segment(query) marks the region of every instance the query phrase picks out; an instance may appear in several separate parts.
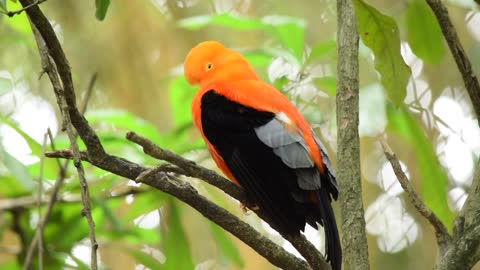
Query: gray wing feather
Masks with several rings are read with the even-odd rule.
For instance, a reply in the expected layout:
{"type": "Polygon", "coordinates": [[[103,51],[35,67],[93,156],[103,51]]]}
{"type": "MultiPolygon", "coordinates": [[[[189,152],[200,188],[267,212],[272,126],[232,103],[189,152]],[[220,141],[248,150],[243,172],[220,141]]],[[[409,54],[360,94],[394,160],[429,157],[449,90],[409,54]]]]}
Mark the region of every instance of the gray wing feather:
{"type": "Polygon", "coordinates": [[[276,119],[274,119],[266,124],[255,129],[256,134],[260,140],[271,148],[275,148],[297,142],[303,140],[300,136],[293,134],[290,132],[286,132],[285,128],[281,122],[276,119]]]}
{"type": "MultiPolygon", "coordinates": [[[[321,178],[318,170],[315,166],[309,155],[307,147],[302,137],[287,130],[281,122],[275,118],[266,124],[255,129],[256,134],[259,139],[268,146],[272,148],[274,153],[289,167],[294,169],[297,176],[297,182],[299,187],[304,190],[318,190],[321,186],[321,178]]],[[[307,200],[309,198],[302,198],[297,194],[293,194],[295,198],[299,201],[307,200]]]]}
{"type": "Polygon", "coordinates": [[[306,146],[301,136],[294,134],[286,129],[282,123],[277,119],[275,118],[263,126],[255,128],[255,131],[258,138],[269,147],[273,148],[274,153],[281,158],[284,163],[291,168],[305,168],[312,167],[314,164],[310,157],[306,146]]]}

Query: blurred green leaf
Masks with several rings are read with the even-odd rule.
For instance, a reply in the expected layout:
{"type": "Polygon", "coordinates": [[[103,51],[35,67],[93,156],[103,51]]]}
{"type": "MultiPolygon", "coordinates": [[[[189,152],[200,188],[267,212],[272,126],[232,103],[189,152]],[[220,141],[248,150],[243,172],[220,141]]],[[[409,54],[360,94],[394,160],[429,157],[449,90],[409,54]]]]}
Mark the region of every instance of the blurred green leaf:
{"type": "Polygon", "coordinates": [[[407,38],[408,42],[414,54],[425,61],[432,64],[438,64],[441,60],[445,52],[442,33],[435,16],[424,0],[411,0],[408,5],[407,12],[406,10],[407,38]]]}
{"type": "Polygon", "coordinates": [[[18,197],[24,195],[31,194],[29,193],[33,190],[31,189],[26,189],[22,183],[16,179],[16,177],[12,175],[13,176],[7,175],[9,176],[0,176],[0,197],[18,197]]]}
{"type": "Polygon", "coordinates": [[[111,199],[106,201],[97,199],[98,198],[93,197],[91,198],[92,204],[93,204],[99,207],[103,213],[103,215],[109,222],[109,228],[113,231],[120,232],[124,230],[124,226],[112,211],[111,205],[114,201],[118,206],[118,200],[115,200],[111,199]]]}
{"type": "Polygon", "coordinates": [[[96,10],[96,11],[95,15],[98,20],[103,21],[106,15],[108,8],[110,4],[110,0],[95,0],[96,10]]]}
{"type": "Polygon", "coordinates": [[[314,60],[319,59],[327,55],[333,51],[336,47],[336,41],[332,39],[331,40],[323,41],[316,44],[312,49],[310,53],[305,62],[305,64],[307,64],[314,60]]]}
{"type": "Polygon", "coordinates": [[[130,206],[126,215],[122,217],[122,221],[126,223],[131,222],[135,219],[142,215],[146,214],[152,211],[159,209],[162,205],[166,197],[165,193],[155,190],[151,190],[144,193],[134,195],[134,201],[130,206]]]}
{"type": "Polygon", "coordinates": [[[7,78],[0,77],[0,96],[12,90],[13,89],[13,85],[11,80],[7,78]]]}
{"type": "MultiPolygon", "coordinates": [[[[86,237],[88,237],[88,228],[87,221],[82,217],[81,213],[83,206],[80,201],[79,203],[62,204],[62,207],[54,207],[51,215],[45,227],[44,233],[45,243],[49,243],[55,251],[69,252],[73,246],[86,237]]],[[[99,218],[94,217],[96,226],[100,226],[100,215],[99,218]]]]}
{"type": "Polygon", "coordinates": [[[166,209],[167,217],[166,234],[164,238],[163,249],[166,259],[164,267],[169,270],[186,269],[194,269],[194,265],[189,244],[186,237],[186,234],[183,228],[180,217],[179,208],[177,205],[178,201],[171,199],[166,209]],[[179,254],[181,254],[181,259],[179,259],[179,254]]]}
{"type": "Polygon", "coordinates": [[[6,1],[4,0],[0,0],[0,10],[4,12],[8,12],[7,11],[6,1]]]}
{"type": "Polygon", "coordinates": [[[232,29],[239,30],[243,30],[262,29],[264,26],[260,20],[251,18],[237,16],[225,13],[221,14],[206,15],[196,16],[180,20],[176,23],[181,27],[190,30],[196,30],[209,25],[214,25],[226,27],[232,29]]]}
{"type": "Polygon", "coordinates": [[[281,16],[267,16],[262,18],[262,22],[267,26],[265,30],[274,36],[279,39],[282,44],[291,51],[296,58],[299,63],[303,55],[304,45],[304,39],[305,21],[301,19],[293,17],[281,16]]]}
{"type": "Polygon", "coordinates": [[[449,229],[451,229],[454,215],[449,208],[447,202],[447,188],[448,180],[446,172],[440,164],[437,158],[434,147],[425,135],[420,125],[414,118],[409,110],[404,105],[397,108],[390,104],[387,107],[388,127],[390,131],[400,136],[410,144],[415,152],[418,167],[419,165],[421,190],[422,197],[425,202],[449,229]]]}
{"type": "MultiPolygon", "coordinates": [[[[5,23],[15,30],[24,34],[28,34],[29,36],[33,33],[32,32],[27,16],[25,12],[21,13],[11,17],[5,18],[4,21],[5,23]]],[[[22,9],[24,7],[18,2],[10,1],[9,4],[9,9],[13,11],[16,10],[22,9]]]]}
{"type": "Polygon", "coordinates": [[[215,240],[218,246],[218,250],[221,252],[224,257],[235,264],[240,269],[244,268],[244,262],[237,248],[227,233],[217,225],[210,221],[210,229],[215,240]]]}
{"type": "Polygon", "coordinates": [[[12,259],[8,260],[9,259],[3,260],[0,264],[0,269],[17,270],[23,269],[22,268],[18,263],[17,259],[13,256],[12,255],[12,259]]]}
{"type": "Polygon", "coordinates": [[[316,87],[320,90],[326,93],[331,97],[335,97],[336,93],[336,77],[326,76],[324,77],[314,78],[313,81],[316,87]]]}
{"type": "MultiPolygon", "coordinates": [[[[36,141],[25,132],[13,121],[7,117],[0,113],[0,124],[2,122],[17,132],[27,143],[32,152],[32,154],[40,158],[43,154],[42,149],[42,145],[36,141]]],[[[44,161],[44,178],[53,179],[55,178],[58,171],[58,164],[55,159],[46,158],[44,161]]],[[[37,162],[27,166],[30,175],[38,176],[39,172],[40,164],[41,163],[37,162]]]]}
{"type": "MultiPolygon", "coordinates": [[[[152,255],[146,253],[142,251],[141,251],[131,248],[132,249],[128,249],[129,254],[137,260],[137,262],[141,264],[150,269],[167,269],[161,262],[156,259],[152,257],[152,255]]],[[[178,256],[180,254],[176,254],[178,255],[177,260],[181,261],[183,257],[183,255],[178,256]]],[[[193,269],[195,268],[190,268],[193,269]]]]}
{"type": "Polygon", "coordinates": [[[177,22],[180,27],[191,30],[196,30],[209,25],[221,26],[236,30],[263,30],[279,40],[296,58],[299,62],[303,53],[304,43],[304,37],[305,21],[299,18],[284,16],[268,16],[258,19],[243,17],[224,13],[224,14],[203,15],[184,19],[177,22]]]}
{"type": "MultiPolygon", "coordinates": [[[[148,138],[158,144],[160,140],[159,132],[155,126],[151,123],[145,120],[138,117],[127,111],[119,110],[96,110],[87,112],[86,117],[88,121],[92,124],[109,125],[114,129],[122,129],[126,131],[134,131],[148,138]]],[[[123,134],[120,135],[123,141],[123,134]]]]}
{"type": "Polygon", "coordinates": [[[26,166],[12,156],[7,152],[0,148],[0,162],[5,165],[5,167],[9,170],[19,183],[23,186],[24,190],[29,191],[33,190],[34,186],[34,180],[28,171],[26,166]]]}
{"type": "Polygon", "coordinates": [[[406,88],[411,72],[409,68],[404,62],[400,52],[400,44],[399,31],[397,25],[393,19],[382,14],[374,8],[361,0],[354,0],[355,13],[359,34],[364,44],[371,49],[375,57],[375,68],[380,74],[381,78],[381,82],[385,89],[390,100],[397,106],[403,103],[406,93],[406,88]]]}
{"type": "Polygon", "coordinates": [[[274,56],[270,54],[263,50],[254,50],[256,51],[252,51],[242,52],[242,54],[253,67],[259,67],[264,68],[268,66],[271,62],[274,56]]]}
{"type": "Polygon", "coordinates": [[[173,120],[175,127],[178,127],[193,122],[190,110],[192,100],[197,91],[197,87],[189,85],[184,76],[180,76],[172,81],[169,88],[169,96],[170,104],[172,111],[173,120]]]}

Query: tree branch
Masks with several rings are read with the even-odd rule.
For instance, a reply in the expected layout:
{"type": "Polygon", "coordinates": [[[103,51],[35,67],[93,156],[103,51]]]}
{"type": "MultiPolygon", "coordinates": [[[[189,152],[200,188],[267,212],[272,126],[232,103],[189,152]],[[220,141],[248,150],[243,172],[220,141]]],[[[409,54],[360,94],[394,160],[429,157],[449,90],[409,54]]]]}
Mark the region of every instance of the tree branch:
{"type": "Polygon", "coordinates": [[[480,224],[476,224],[466,229],[464,234],[460,238],[456,239],[450,244],[448,245],[448,249],[445,251],[437,262],[434,268],[436,270],[464,270],[471,269],[480,259],[480,224]]]}
{"type": "MultiPolygon", "coordinates": [[[[41,34],[41,32],[29,14],[35,10],[39,10],[38,6],[31,6],[31,3],[23,3],[29,1],[27,0],[20,1],[24,7],[30,7],[26,11],[29,16],[31,23],[36,26],[31,28],[35,30],[35,36],[40,53],[42,63],[49,63],[44,65],[44,70],[48,75],[54,85],[55,93],[57,98],[57,102],[61,110],[63,118],[63,122],[62,126],[66,129],[73,155],[74,165],[77,169],[81,188],[82,202],[83,204],[82,215],[86,217],[89,227],[89,233],[91,245],[91,269],[95,270],[98,268],[97,255],[98,246],[95,235],[95,225],[91,214],[90,197],[87,182],[85,178],[85,173],[81,162],[80,151],[76,139],[76,134],[73,125],[71,121],[70,114],[64,93],[64,89],[59,85],[55,69],[50,60],[50,52],[47,48],[46,41],[41,34]]],[[[39,242],[42,236],[40,230],[39,242]]],[[[78,110],[77,114],[81,114],[78,110]]]]}
{"type": "MultiPolygon", "coordinates": [[[[232,197],[240,201],[244,201],[245,196],[242,189],[225,178],[219,175],[213,171],[200,166],[194,162],[186,159],[172,152],[159,147],[149,140],[133,132],[127,132],[127,139],[142,146],[144,152],[149,155],[160,160],[167,161],[178,167],[170,167],[165,164],[149,169],[145,169],[134,178],[138,180],[152,173],[165,172],[172,172],[186,176],[200,179],[222,190],[232,197]]],[[[325,261],[322,255],[316,249],[303,235],[290,237],[284,236],[299,252],[309,263],[313,269],[330,269],[330,266],[325,261]]],[[[50,157],[72,158],[72,153],[69,149],[52,152],[47,152],[45,156],[50,157]]],[[[263,214],[256,209],[252,209],[259,217],[263,219],[263,214]]],[[[82,155],[85,161],[91,162],[85,152],[82,155]]]]}
{"type": "Polygon", "coordinates": [[[338,0],[337,5],[337,53],[338,57],[337,72],[337,93],[336,100],[337,122],[337,143],[338,147],[337,158],[338,169],[337,174],[340,192],[339,201],[341,206],[343,235],[342,240],[344,264],[344,269],[369,269],[368,250],[366,235],[361,182],[358,127],[359,123],[359,90],[358,79],[359,75],[358,60],[358,46],[359,38],[356,25],[353,4],[351,0],[338,0]]]}
{"type": "Polygon", "coordinates": [[[415,191],[409,181],[402,169],[400,163],[395,154],[384,139],[381,138],[379,139],[387,159],[390,163],[397,178],[403,189],[406,193],[411,202],[418,212],[427,219],[434,228],[437,239],[437,243],[442,251],[446,245],[450,243],[452,239],[445,226],[441,221],[435,214],[422,200],[415,191]]]}
{"type": "Polygon", "coordinates": [[[458,68],[461,74],[467,91],[470,97],[470,98],[480,127],[480,84],[472,68],[470,61],[466,55],[462,45],[461,44],[456,31],[449,17],[447,9],[440,0],[426,0],[426,1],[435,15],[444,35],[446,41],[454,58],[458,68]]]}

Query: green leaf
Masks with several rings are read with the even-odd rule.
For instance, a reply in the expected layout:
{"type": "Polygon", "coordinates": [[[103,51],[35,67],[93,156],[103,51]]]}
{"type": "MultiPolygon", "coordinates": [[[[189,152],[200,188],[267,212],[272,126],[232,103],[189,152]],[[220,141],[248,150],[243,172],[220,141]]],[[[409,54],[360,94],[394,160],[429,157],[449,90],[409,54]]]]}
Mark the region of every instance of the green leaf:
{"type": "Polygon", "coordinates": [[[22,186],[23,186],[24,190],[31,191],[34,187],[34,180],[28,171],[26,166],[12,156],[7,152],[0,148],[0,163],[3,163],[5,166],[22,186]]]}
{"type": "Polygon", "coordinates": [[[336,41],[332,39],[331,40],[323,41],[316,44],[312,49],[305,63],[306,64],[307,64],[314,60],[322,58],[332,52],[336,47],[336,41]]]}
{"type": "Polygon", "coordinates": [[[1,96],[10,91],[13,89],[13,85],[11,80],[7,78],[1,77],[0,78],[0,96],[1,96]]]}
{"type": "Polygon", "coordinates": [[[374,8],[361,0],[353,0],[358,30],[361,38],[364,44],[371,49],[375,57],[375,68],[380,74],[381,78],[381,82],[387,92],[388,98],[397,106],[403,103],[406,93],[406,88],[411,72],[409,68],[404,62],[400,52],[400,44],[399,31],[397,25],[393,19],[382,14],[374,8]]]}
{"type": "Polygon", "coordinates": [[[140,216],[148,213],[157,209],[161,207],[163,202],[165,199],[165,193],[154,190],[140,194],[134,195],[134,200],[127,212],[122,218],[123,223],[127,223],[131,222],[140,216]]]}
{"type": "MultiPolygon", "coordinates": [[[[88,227],[86,219],[82,217],[81,212],[84,206],[80,203],[64,204],[60,207],[54,207],[48,223],[46,224],[44,233],[45,243],[50,243],[53,250],[60,251],[69,252],[73,246],[86,237],[88,237],[88,227]],[[59,237],[60,234],[63,237],[59,237]]],[[[98,219],[94,218],[96,225],[100,227],[100,222],[98,219]]]]}
{"type": "Polygon", "coordinates": [[[130,113],[131,112],[120,110],[96,110],[87,112],[86,117],[88,121],[92,124],[108,124],[112,126],[117,129],[122,129],[126,131],[134,131],[144,136],[157,143],[159,142],[161,138],[157,129],[153,124],[130,113]]]}
{"type": "Polygon", "coordinates": [[[7,11],[6,1],[4,0],[0,0],[0,10],[4,12],[8,12],[7,11]]]}
{"type": "Polygon", "coordinates": [[[267,26],[266,31],[270,33],[275,37],[280,40],[283,45],[291,51],[296,58],[299,63],[303,55],[304,45],[304,37],[305,21],[301,19],[292,17],[282,16],[267,16],[262,19],[262,22],[267,26]]]}
{"type": "Polygon", "coordinates": [[[420,176],[421,192],[422,197],[425,202],[448,228],[451,229],[454,215],[449,208],[447,202],[447,187],[448,181],[447,174],[444,169],[440,164],[438,160],[433,146],[425,135],[420,125],[405,106],[396,107],[390,104],[387,107],[388,127],[390,131],[400,136],[407,141],[415,152],[417,163],[419,167],[420,176]]]}
{"type": "Polygon", "coordinates": [[[7,256],[6,255],[6,259],[2,259],[1,263],[0,264],[0,269],[18,270],[22,269],[17,260],[13,255],[9,260],[7,256]]]}
{"type": "MultiPolygon", "coordinates": [[[[167,269],[161,262],[154,258],[150,255],[142,251],[141,251],[134,249],[128,249],[129,254],[136,259],[138,263],[139,263],[150,269],[167,269]]],[[[176,259],[180,261],[182,260],[183,256],[182,254],[182,258],[178,257],[176,259]]],[[[193,269],[195,268],[191,268],[189,269],[193,269]]]]}
{"type": "Polygon", "coordinates": [[[237,16],[225,13],[224,14],[204,15],[192,17],[180,20],[176,23],[181,27],[190,30],[196,30],[204,27],[210,25],[214,25],[226,27],[232,29],[239,30],[243,30],[262,29],[264,26],[260,20],[251,18],[237,16]]]}
{"type": "Polygon", "coordinates": [[[313,81],[315,85],[319,90],[323,91],[329,95],[331,97],[335,97],[336,93],[336,77],[326,76],[325,77],[315,78],[313,81]]]}
{"type": "Polygon", "coordinates": [[[414,54],[426,62],[433,64],[437,64],[441,61],[445,51],[443,40],[443,36],[439,25],[433,13],[424,0],[413,0],[409,2],[406,13],[407,23],[407,39],[414,54]]]}
{"type": "Polygon", "coordinates": [[[18,181],[16,177],[12,175],[7,175],[5,176],[0,176],[0,197],[18,197],[24,195],[28,195],[33,190],[31,189],[26,189],[22,183],[18,181]]]}
{"type": "Polygon", "coordinates": [[[171,200],[167,208],[167,213],[168,213],[166,230],[167,230],[164,240],[163,246],[166,259],[164,267],[169,270],[186,269],[194,269],[194,265],[190,249],[183,226],[180,219],[179,208],[176,200],[171,200]],[[181,259],[179,259],[179,254],[181,254],[181,259]]]}
{"type": "Polygon", "coordinates": [[[176,128],[192,122],[192,117],[190,111],[191,102],[197,90],[197,86],[190,86],[183,76],[181,76],[173,80],[169,88],[169,99],[172,110],[173,121],[176,128]]]}
{"type": "Polygon", "coordinates": [[[233,243],[231,239],[226,232],[213,222],[210,222],[210,229],[215,240],[218,246],[218,249],[226,259],[233,262],[240,269],[244,268],[244,262],[237,248],[233,243]]]}
{"type": "MultiPolygon", "coordinates": [[[[5,18],[4,22],[12,28],[17,31],[26,34],[31,35],[32,31],[25,11],[21,13],[11,17],[5,18]]],[[[18,2],[10,1],[9,4],[9,9],[12,10],[18,10],[23,8],[23,6],[18,2]]]]}
{"type": "Polygon", "coordinates": [[[180,27],[191,30],[196,30],[211,25],[221,26],[236,30],[262,30],[270,34],[277,39],[295,56],[297,61],[299,62],[303,53],[304,43],[304,37],[305,21],[299,18],[284,16],[267,16],[261,19],[247,18],[224,13],[224,14],[205,15],[187,18],[177,22],[180,27]]]}
{"type": "MultiPolygon", "coordinates": [[[[13,121],[0,113],[0,122],[5,124],[16,131],[27,143],[32,152],[32,154],[40,158],[43,154],[42,149],[42,145],[36,141],[25,132],[13,121]]],[[[48,178],[51,179],[55,178],[59,168],[57,163],[55,159],[47,158],[44,161],[44,178],[48,178]]],[[[40,166],[39,162],[27,166],[27,167],[31,175],[38,175],[40,166]]]]}
{"type": "Polygon", "coordinates": [[[96,10],[96,11],[95,15],[98,20],[103,21],[106,15],[108,8],[110,4],[110,0],[95,0],[96,10]]]}

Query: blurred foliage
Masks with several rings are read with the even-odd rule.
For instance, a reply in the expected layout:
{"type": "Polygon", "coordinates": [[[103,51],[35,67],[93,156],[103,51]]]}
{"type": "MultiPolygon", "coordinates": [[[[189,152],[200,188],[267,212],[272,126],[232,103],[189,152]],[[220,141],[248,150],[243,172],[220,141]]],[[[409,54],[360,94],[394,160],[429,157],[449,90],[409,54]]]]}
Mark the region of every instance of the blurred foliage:
{"type": "MultiPolygon", "coordinates": [[[[146,156],[139,147],[124,140],[124,134],[131,129],[160,145],[214,169],[201,138],[191,125],[190,102],[196,90],[184,80],[181,65],[188,50],[202,40],[219,40],[227,46],[239,50],[253,66],[263,80],[270,82],[291,99],[323,139],[334,162],[336,139],[335,103],[336,85],[336,1],[289,1],[211,0],[172,0],[124,1],[96,0],[92,1],[47,1],[40,6],[53,25],[71,64],[79,103],[84,99],[89,78],[97,71],[99,75],[86,116],[99,135],[106,150],[110,153],[147,166],[157,165],[158,161],[146,156]]],[[[384,179],[383,170],[386,161],[377,142],[376,136],[386,134],[392,147],[405,166],[413,184],[426,202],[449,228],[469,185],[468,179],[460,181],[446,161],[449,154],[446,146],[451,138],[459,138],[470,152],[457,157],[465,164],[479,158],[480,146],[466,132],[478,132],[478,127],[460,126],[438,116],[449,108],[434,109],[439,99],[447,98],[464,110],[464,119],[473,118],[468,98],[453,60],[446,50],[439,26],[429,8],[421,0],[387,1],[370,1],[354,0],[360,43],[361,126],[366,127],[361,138],[361,158],[365,206],[369,207],[387,196],[404,201],[393,208],[384,206],[366,223],[377,231],[369,236],[372,269],[427,269],[432,267],[437,252],[433,231],[412,208],[402,192],[392,193],[398,183],[384,179]],[[375,221],[392,209],[417,221],[407,225],[389,220],[375,221]],[[449,196],[454,189],[464,190],[463,196],[456,198],[449,196]],[[401,240],[384,239],[380,236],[394,234],[401,240]],[[427,85],[422,93],[417,85],[427,85]]],[[[86,164],[102,269],[252,269],[274,269],[264,259],[220,228],[170,196],[108,173],[86,164]]],[[[39,211],[34,203],[21,207],[7,207],[15,199],[36,199],[40,183],[44,198],[49,198],[60,167],[56,160],[44,159],[43,178],[39,180],[42,139],[49,126],[54,134],[56,149],[69,148],[68,139],[61,130],[60,115],[47,77],[38,78],[40,67],[38,54],[27,17],[22,14],[0,19],[0,269],[20,269],[39,218],[39,211]]],[[[66,201],[56,204],[45,229],[45,269],[89,269],[88,226],[81,214],[80,189],[74,166],[70,166],[59,196],[66,201]]],[[[478,9],[449,0],[449,11],[467,51],[474,56],[479,44],[479,32],[472,32],[467,19],[479,15],[478,9]]],[[[244,215],[237,203],[221,192],[195,179],[185,178],[204,195],[248,222],[280,244],[285,242],[265,228],[253,215],[244,215]]],[[[0,0],[0,11],[21,9],[19,2],[0,0]]],[[[480,67],[478,56],[472,64],[480,67]]],[[[318,233],[307,236],[317,239],[318,233]]]]}

